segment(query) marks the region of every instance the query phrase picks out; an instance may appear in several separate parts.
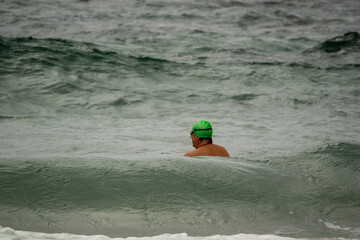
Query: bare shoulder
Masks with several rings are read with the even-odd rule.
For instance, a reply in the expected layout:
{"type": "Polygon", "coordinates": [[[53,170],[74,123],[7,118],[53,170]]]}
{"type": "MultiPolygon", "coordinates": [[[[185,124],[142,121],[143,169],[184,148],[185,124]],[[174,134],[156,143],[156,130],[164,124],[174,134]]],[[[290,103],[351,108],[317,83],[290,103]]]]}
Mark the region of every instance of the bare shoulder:
{"type": "Polygon", "coordinates": [[[211,147],[225,150],[225,148],[219,145],[215,144],[212,144],[209,146],[213,146],[211,147]]]}
{"type": "Polygon", "coordinates": [[[199,148],[188,152],[186,152],[184,156],[190,156],[188,157],[197,156],[204,156],[208,155],[204,152],[204,149],[199,148]]]}
{"type": "Polygon", "coordinates": [[[185,156],[191,157],[194,156],[215,156],[230,157],[230,156],[226,149],[223,147],[219,145],[214,144],[210,144],[208,145],[207,145],[186,153],[185,156]]]}
{"type": "Polygon", "coordinates": [[[214,146],[212,146],[217,154],[217,156],[219,156],[230,157],[229,153],[227,151],[224,147],[221,146],[216,144],[211,144],[214,146]]]}
{"type": "Polygon", "coordinates": [[[189,157],[194,156],[198,156],[196,152],[196,150],[194,150],[192,151],[186,152],[184,156],[188,156],[189,157]]]}

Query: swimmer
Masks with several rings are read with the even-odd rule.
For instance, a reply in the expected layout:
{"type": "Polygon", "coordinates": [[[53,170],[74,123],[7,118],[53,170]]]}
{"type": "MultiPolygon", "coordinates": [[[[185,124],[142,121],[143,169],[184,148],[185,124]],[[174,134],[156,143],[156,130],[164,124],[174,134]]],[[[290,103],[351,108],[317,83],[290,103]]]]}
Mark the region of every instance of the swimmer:
{"type": "Polygon", "coordinates": [[[202,120],[195,123],[191,131],[190,131],[193,147],[196,149],[188,152],[184,155],[189,157],[196,156],[215,156],[230,157],[230,156],[226,149],[223,147],[212,143],[212,134],[213,132],[211,124],[208,121],[202,120]]]}

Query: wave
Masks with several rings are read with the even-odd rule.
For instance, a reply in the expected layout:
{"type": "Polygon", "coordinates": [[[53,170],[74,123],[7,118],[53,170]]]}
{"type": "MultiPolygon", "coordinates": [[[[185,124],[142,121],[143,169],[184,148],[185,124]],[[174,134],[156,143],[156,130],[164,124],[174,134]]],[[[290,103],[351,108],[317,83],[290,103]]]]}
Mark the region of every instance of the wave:
{"type": "MultiPolygon", "coordinates": [[[[86,159],[10,160],[2,159],[0,165],[0,180],[2,192],[0,200],[1,224],[17,228],[19,219],[41,218],[31,224],[29,229],[35,230],[78,232],[73,226],[75,221],[81,221],[82,225],[77,225],[78,231],[88,233],[95,229],[108,234],[119,234],[140,232],[144,235],[154,232],[159,233],[169,231],[174,233],[175,229],[193,234],[235,234],[240,232],[261,234],[274,232],[274,228],[283,236],[310,237],[325,237],[324,232],[330,231],[319,219],[325,222],[336,222],[344,226],[353,226],[360,211],[358,202],[360,190],[359,165],[360,146],[348,143],[341,143],[323,147],[291,157],[266,158],[263,162],[233,158],[229,159],[204,157],[189,159],[183,158],[153,157],[149,158],[109,160],[103,159],[86,159]],[[107,223],[106,219],[111,219],[111,224],[107,223]],[[343,219],[345,213],[347,218],[343,219]]],[[[331,229],[333,236],[360,237],[354,230],[346,233],[331,229]]]]}
{"type": "MultiPolygon", "coordinates": [[[[60,39],[8,38],[2,37],[1,41],[0,59],[2,63],[0,69],[3,97],[3,111],[0,115],[17,117],[30,116],[57,116],[61,114],[117,114],[121,113],[125,116],[141,115],[147,109],[156,115],[164,115],[157,106],[167,106],[175,112],[180,112],[174,109],[189,109],[189,104],[193,100],[183,96],[196,96],[193,92],[206,86],[207,91],[201,91],[201,102],[209,104],[209,99],[222,100],[231,105],[238,103],[260,103],[264,92],[280,87],[279,83],[285,87],[284,97],[280,101],[290,102],[290,105],[311,105],[312,100],[306,103],[298,97],[287,97],[293,87],[284,72],[294,71],[304,75],[302,71],[308,69],[336,71],[341,70],[356,70],[358,65],[351,54],[347,60],[341,57],[334,58],[327,56],[319,59],[318,56],[299,54],[296,45],[309,44],[309,39],[302,38],[288,42],[251,38],[241,39],[242,49],[238,45],[216,47],[212,45],[192,48],[180,53],[172,52],[166,55],[151,53],[140,53],[139,48],[164,44],[169,39],[144,39],[117,41],[109,45],[60,39]],[[247,90],[247,95],[235,89],[245,89],[251,85],[261,87],[255,92],[247,90]],[[127,46],[139,54],[130,54],[127,46]],[[219,84],[226,86],[219,92],[219,84]],[[277,70],[268,74],[274,66],[277,70]]],[[[186,43],[189,39],[182,36],[169,40],[173,42],[181,41],[186,43]]],[[[277,101],[272,102],[277,105],[277,101]]]]}
{"type": "Polygon", "coordinates": [[[348,32],[341,36],[337,36],[331,39],[325,41],[313,48],[306,51],[305,52],[305,53],[309,53],[319,51],[329,53],[339,52],[341,50],[346,50],[346,54],[347,53],[359,52],[360,48],[360,34],[357,32],[348,32]]]}
{"type": "Polygon", "coordinates": [[[110,50],[103,46],[91,43],[59,39],[39,39],[29,37],[25,38],[0,38],[0,59],[1,63],[0,72],[5,88],[2,90],[7,92],[6,104],[10,110],[1,114],[12,116],[18,116],[17,112],[21,112],[26,115],[35,115],[41,112],[40,108],[46,109],[46,112],[65,112],[74,109],[82,111],[120,107],[139,103],[143,101],[143,94],[134,96],[135,90],[131,87],[139,83],[142,88],[149,84],[156,84],[165,76],[172,76],[180,69],[185,68],[190,69],[191,65],[149,56],[134,56],[110,50]],[[34,107],[24,107],[25,103],[34,107]],[[20,84],[12,84],[16,81],[20,84]]]}
{"type": "Polygon", "coordinates": [[[359,40],[360,38],[360,34],[356,32],[350,32],[346,33],[342,36],[338,36],[332,39],[328,40],[324,42],[320,45],[319,49],[324,51],[327,52],[336,52],[341,50],[342,49],[346,48],[355,47],[359,48],[360,44],[359,40]]]}
{"type": "MultiPolygon", "coordinates": [[[[296,240],[296,238],[283,237],[275,235],[266,235],[246,234],[228,235],[200,236],[190,236],[186,233],[170,234],[162,234],[157,236],[147,237],[116,238],[112,238],[102,235],[93,235],[91,236],[77,235],[65,233],[50,234],[34,232],[26,231],[19,231],[6,227],[0,227],[0,237],[6,239],[12,240],[16,239],[23,240],[33,240],[31,239],[46,240],[51,239],[55,240],[60,239],[85,240],[124,240],[128,239],[135,240],[193,240],[253,240],[296,240]]],[[[345,238],[323,238],[321,240],[342,240],[345,238]]]]}
{"type": "MultiPolygon", "coordinates": [[[[309,25],[315,21],[311,17],[307,17],[297,14],[293,14],[288,11],[277,9],[275,10],[272,10],[264,12],[259,10],[253,11],[249,11],[242,15],[237,22],[239,27],[254,27],[254,25],[264,25],[265,23],[271,26],[296,26],[296,27],[300,26],[309,25]]],[[[270,5],[283,4],[279,2],[263,2],[259,4],[265,4],[265,8],[267,8],[267,3],[270,5]]]]}
{"type": "Polygon", "coordinates": [[[116,69],[120,67],[126,68],[135,68],[140,65],[145,68],[147,65],[155,63],[156,68],[166,64],[177,64],[167,60],[149,57],[139,56],[138,57],[121,54],[116,52],[103,49],[98,45],[92,43],[71,41],[72,40],[56,39],[38,39],[30,37],[25,38],[0,38],[1,61],[7,59],[6,63],[18,71],[19,69],[16,63],[21,63],[25,67],[34,68],[53,67],[55,66],[70,71],[70,67],[75,68],[82,68],[94,71],[104,72],[95,66],[107,67],[103,70],[108,70],[110,66],[116,69]]]}
{"type": "Polygon", "coordinates": [[[112,50],[107,50],[103,47],[94,43],[80,42],[70,40],[58,39],[38,39],[31,37],[25,38],[0,38],[0,57],[2,61],[6,60],[5,63],[14,69],[14,73],[18,73],[19,67],[37,68],[50,67],[57,67],[69,71],[73,68],[80,68],[97,72],[103,72],[112,68],[115,72],[120,68],[130,69],[131,68],[135,71],[141,71],[136,67],[141,67],[141,69],[145,69],[150,66],[155,69],[180,66],[184,64],[158,58],[146,56],[135,56],[123,54],[112,50]],[[17,66],[16,63],[21,63],[23,66],[17,66]]]}

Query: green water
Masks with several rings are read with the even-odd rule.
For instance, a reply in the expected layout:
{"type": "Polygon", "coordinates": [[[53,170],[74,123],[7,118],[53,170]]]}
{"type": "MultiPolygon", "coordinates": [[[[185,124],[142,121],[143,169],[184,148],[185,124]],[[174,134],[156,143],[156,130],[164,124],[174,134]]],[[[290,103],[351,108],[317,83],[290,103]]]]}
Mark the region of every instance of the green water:
{"type": "Polygon", "coordinates": [[[298,238],[359,238],[359,151],[360,147],[359,76],[359,3],[355,1],[338,2],[329,0],[293,2],[283,1],[105,1],[54,1],[50,3],[40,0],[29,2],[4,0],[0,5],[0,226],[30,231],[25,239],[35,232],[97,235],[101,234],[113,237],[144,236],[184,232],[192,236],[248,234],[273,234],[298,238]],[[194,123],[202,118],[210,121],[214,129],[214,142],[225,147],[231,155],[231,159],[213,158],[184,158],[184,153],[192,149],[189,131],[194,123]]]}

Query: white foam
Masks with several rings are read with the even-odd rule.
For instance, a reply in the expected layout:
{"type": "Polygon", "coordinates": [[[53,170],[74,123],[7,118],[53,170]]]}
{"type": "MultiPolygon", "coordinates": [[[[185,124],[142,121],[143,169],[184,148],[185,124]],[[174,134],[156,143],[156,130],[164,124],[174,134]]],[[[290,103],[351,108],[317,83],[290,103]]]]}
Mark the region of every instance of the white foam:
{"type": "MultiPolygon", "coordinates": [[[[264,235],[248,234],[226,235],[202,236],[189,236],[185,233],[175,234],[164,234],[156,236],[146,237],[139,237],[117,238],[112,238],[102,235],[90,235],[92,236],[70,234],[68,233],[58,233],[54,234],[42,233],[26,231],[20,231],[12,229],[8,227],[0,227],[0,239],[3,240],[295,240],[295,238],[276,236],[278,235],[264,235]]],[[[336,238],[322,238],[322,240],[330,239],[332,240],[336,240],[336,238]]],[[[337,238],[340,239],[344,238],[337,238]]]]}
{"type": "Polygon", "coordinates": [[[323,223],[327,228],[337,230],[351,232],[357,234],[359,234],[360,232],[360,228],[356,228],[346,227],[334,224],[334,223],[322,221],[323,220],[319,220],[319,222],[323,223]]]}

